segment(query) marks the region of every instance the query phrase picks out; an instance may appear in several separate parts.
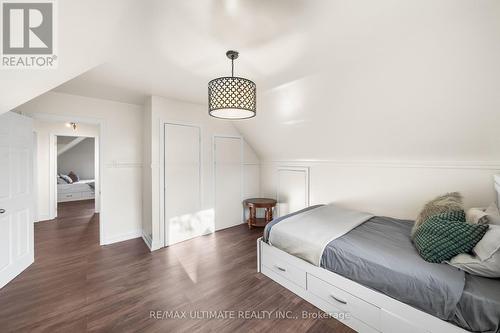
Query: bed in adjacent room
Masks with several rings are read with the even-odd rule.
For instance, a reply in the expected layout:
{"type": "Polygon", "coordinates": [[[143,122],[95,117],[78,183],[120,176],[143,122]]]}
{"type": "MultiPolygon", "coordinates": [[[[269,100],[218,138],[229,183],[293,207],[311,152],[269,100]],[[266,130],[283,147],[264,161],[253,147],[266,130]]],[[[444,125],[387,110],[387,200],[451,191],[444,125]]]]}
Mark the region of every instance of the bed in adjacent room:
{"type": "Polygon", "coordinates": [[[460,332],[464,330],[478,332],[500,332],[500,280],[472,275],[445,263],[438,264],[425,261],[418,253],[410,237],[413,221],[377,216],[345,209],[332,205],[319,205],[273,220],[265,229],[263,238],[259,243],[259,268],[262,272],[325,311],[331,313],[351,313],[351,318],[337,318],[358,331],[377,332],[407,331],[418,332],[460,332]],[[325,230],[335,222],[335,232],[325,230]]]}
{"type": "Polygon", "coordinates": [[[62,202],[93,199],[95,198],[95,180],[91,180],[79,180],[75,182],[70,183],[62,182],[58,182],[57,187],[58,202],[62,202]]]}

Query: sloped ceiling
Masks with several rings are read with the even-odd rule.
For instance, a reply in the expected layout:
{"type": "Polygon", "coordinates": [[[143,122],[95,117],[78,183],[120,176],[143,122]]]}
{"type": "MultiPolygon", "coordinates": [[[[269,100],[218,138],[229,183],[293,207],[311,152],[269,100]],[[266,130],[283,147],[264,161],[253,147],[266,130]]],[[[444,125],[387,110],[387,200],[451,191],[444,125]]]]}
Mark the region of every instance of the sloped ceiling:
{"type": "MultiPolygon", "coordinates": [[[[91,63],[96,48],[91,39],[96,37],[98,48],[109,49],[105,63],[91,69],[83,75],[58,87],[56,91],[137,103],[146,95],[156,95],[205,104],[208,80],[229,73],[229,63],[224,54],[227,49],[237,49],[241,54],[236,63],[236,74],[253,79],[258,85],[258,113],[256,118],[234,123],[259,155],[268,160],[309,159],[458,160],[500,160],[500,116],[500,2],[495,0],[414,0],[408,1],[386,0],[324,0],[314,1],[292,0],[250,0],[172,1],[149,0],[135,7],[127,1],[113,4],[119,8],[111,23],[102,23],[103,36],[93,29],[91,34],[77,28],[84,26],[83,18],[76,26],[77,39],[61,41],[72,55],[70,69],[77,63],[91,63]]],[[[78,70],[65,70],[65,75],[50,79],[51,85],[69,78],[78,70]]],[[[37,88],[50,74],[41,73],[44,78],[35,78],[37,88]]],[[[90,2],[72,0],[82,8],[90,2]]]]}
{"type": "Polygon", "coordinates": [[[126,53],[131,48],[127,44],[128,39],[124,36],[134,36],[142,25],[138,24],[139,29],[135,29],[137,23],[144,20],[144,11],[146,7],[140,1],[128,0],[65,0],[56,2],[56,54],[58,58],[58,69],[37,70],[23,69],[1,69],[0,74],[0,113],[6,112],[29,100],[50,90],[57,86],[110,59],[116,58],[118,54],[126,53]]]}

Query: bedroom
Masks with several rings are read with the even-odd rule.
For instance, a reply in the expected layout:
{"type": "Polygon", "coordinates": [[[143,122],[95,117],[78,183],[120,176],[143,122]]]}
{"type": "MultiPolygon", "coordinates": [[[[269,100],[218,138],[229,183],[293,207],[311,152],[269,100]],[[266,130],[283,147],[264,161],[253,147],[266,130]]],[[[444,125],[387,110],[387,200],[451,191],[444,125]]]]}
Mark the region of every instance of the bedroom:
{"type": "MultiPolygon", "coordinates": [[[[401,331],[430,332],[499,331],[498,262],[496,211],[500,166],[500,94],[500,3],[496,1],[272,1],[117,1],[51,1],[53,44],[35,28],[33,33],[52,50],[55,68],[2,68],[0,79],[0,143],[3,156],[0,163],[0,237],[0,327],[6,331],[205,331],[390,332],[401,331]],[[57,211],[57,174],[82,173],[74,168],[56,170],[52,152],[58,135],[94,137],[95,208],[72,211],[66,222],[78,227],[63,229],[57,211]],[[463,228],[460,239],[446,246],[447,257],[431,258],[428,246],[444,244],[451,239],[428,242],[434,226],[463,228]],[[444,221],[420,213],[427,210],[446,215],[444,221]],[[465,255],[476,266],[456,264],[465,255]],[[416,220],[423,222],[413,237],[410,230],[416,220]],[[41,132],[41,122],[59,127],[41,132]],[[453,192],[442,205],[435,197],[453,192]],[[220,89],[236,90],[235,97],[220,89]],[[223,107],[235,99],[240,105],[223,107]],[[360,265],[347,264],[349,258],[360,265]]],[[[3,14],[25,10],[13,1],[2,1],[3,14]]],[[[2,57],[23,59],[5,48],[2,57]]],[[[21,43],[14,29],[8,34],[3,34],[21,43]]]]}

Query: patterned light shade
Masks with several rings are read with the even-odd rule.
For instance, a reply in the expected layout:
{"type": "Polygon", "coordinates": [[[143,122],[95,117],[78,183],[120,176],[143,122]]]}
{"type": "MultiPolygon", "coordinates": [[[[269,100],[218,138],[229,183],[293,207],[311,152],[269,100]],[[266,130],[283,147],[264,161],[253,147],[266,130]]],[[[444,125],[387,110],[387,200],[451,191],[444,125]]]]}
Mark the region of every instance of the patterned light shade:
{"type": "MultiPolygon", "coordinates": [[[[239,119],[247,119],[256,116],[256,84],[250,80],[232,75],[231,77],[222,77],[212,80],[208,84],[208,103],[210,116],[218,118],[234,120],[239,119]]],[[[234,74],[234,61],[238,56],[237,51],[229,51],[225,54],[232,60],[232,74],[234,74]]]]}

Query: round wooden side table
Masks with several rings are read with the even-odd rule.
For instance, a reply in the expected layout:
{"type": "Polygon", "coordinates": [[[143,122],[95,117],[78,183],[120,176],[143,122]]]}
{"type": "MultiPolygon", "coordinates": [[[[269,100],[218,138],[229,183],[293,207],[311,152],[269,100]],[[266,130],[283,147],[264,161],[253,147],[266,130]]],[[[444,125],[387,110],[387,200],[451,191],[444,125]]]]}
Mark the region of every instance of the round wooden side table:
{"type": "Polygon", "coordinates": [[[249,218],[247,219],[247,223],[250,230],[253,227],[265,227],[267,223],[269,223],[273,218],[273,209],[276,205],[277,201],[273,199],[265,198],[252,198],[244,200],[244,205],[249,208],[249,218]],[[265,210],[265,218],[256,218],[256,210],[260,208],[265,210]]]}

